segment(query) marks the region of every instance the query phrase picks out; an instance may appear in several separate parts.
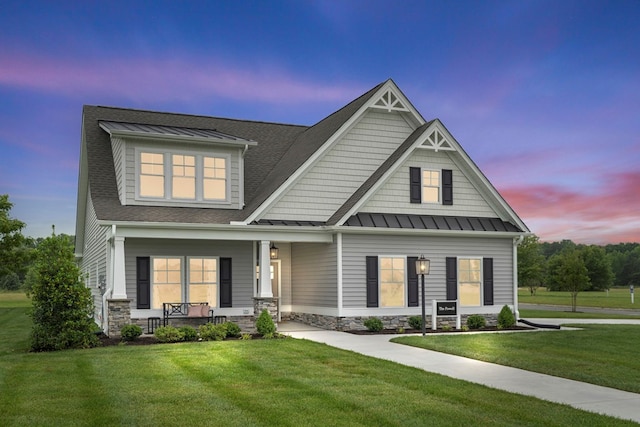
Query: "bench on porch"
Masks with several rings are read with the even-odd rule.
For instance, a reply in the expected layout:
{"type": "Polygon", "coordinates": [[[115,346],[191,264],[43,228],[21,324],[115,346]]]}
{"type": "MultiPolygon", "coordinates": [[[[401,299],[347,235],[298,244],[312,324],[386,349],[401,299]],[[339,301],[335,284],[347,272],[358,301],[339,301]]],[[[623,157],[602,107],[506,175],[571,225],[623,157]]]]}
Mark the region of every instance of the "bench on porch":
{"type": "Polygon", "coordinates": [[[167,326],[171,318],[206,318],[208,323],[213,323],[213,310],[206,302],[198,303],[187,302],[185,303],[163,303],[163,326],[167,326]]]}

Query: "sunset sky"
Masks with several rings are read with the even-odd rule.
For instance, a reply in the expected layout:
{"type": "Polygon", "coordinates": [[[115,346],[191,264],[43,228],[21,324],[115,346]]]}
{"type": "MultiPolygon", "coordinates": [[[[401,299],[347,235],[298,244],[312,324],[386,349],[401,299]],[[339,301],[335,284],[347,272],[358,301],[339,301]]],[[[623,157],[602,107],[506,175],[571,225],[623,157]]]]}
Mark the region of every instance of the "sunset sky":
{"type": "Polygon", "coordinates": [[[74,234],[82,105],[91,104],[309,125],[315,123],[382,81],[391,77],[427,120],[439,117],[532,231],[545,241],[568,239],[584,243],[640,241],[640,0],[594,1],[410,1],[134,1],[3,1],[0,7],[0,194],[8,193],[14,205],[11,215],[27,223],[24,234],[35,237],[49,235],[53,223],[57,232],[74,234]]]}

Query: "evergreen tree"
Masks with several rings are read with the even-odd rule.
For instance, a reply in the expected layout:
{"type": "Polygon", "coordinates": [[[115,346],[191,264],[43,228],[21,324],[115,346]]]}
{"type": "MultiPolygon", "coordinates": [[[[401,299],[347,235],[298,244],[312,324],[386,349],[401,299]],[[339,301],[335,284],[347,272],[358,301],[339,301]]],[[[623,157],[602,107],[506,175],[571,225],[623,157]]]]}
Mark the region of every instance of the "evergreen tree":
{"type": "Polygon", "coordinates": [[[73,250],[65,236],[52,235],[41,242],[36,251],[36,260],[33,268],[34,280],[31,294],[33,305],[31,315],[33,319],[33,326],[31,338],[31,347],[33,351],[47,351],[74,348],[87,348],[97,345],[98,340],[94,332],[93,309],[93,300],[89,289],[85,287],[80,269],[75,262],[73,250]]]}

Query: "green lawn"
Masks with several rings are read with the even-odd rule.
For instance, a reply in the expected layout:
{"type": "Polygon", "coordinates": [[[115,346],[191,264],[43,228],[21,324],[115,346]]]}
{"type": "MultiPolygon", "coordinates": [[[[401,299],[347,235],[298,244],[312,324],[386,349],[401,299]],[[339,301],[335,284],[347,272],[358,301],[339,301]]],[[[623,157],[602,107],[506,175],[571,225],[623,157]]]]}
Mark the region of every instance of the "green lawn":
{"type": "Polygon", "coordinates": [[[640,319],[640,315],[636,316],[620,314],[603,313],[583,312],[558,311],[554,310],[529,309],[519,309],[520,318],[528,320],[532,318],[550,318],[573,319],[640,319]]]}
{"type": "Polygon", "coordinates": [[[422,337],[418,336],[395,338],[395,342],[519,368],[638,393],[640,393],[640,370],[638,370],[638,344],[640,340],[640,325],[578,325],[581,330],[543,331],[520,333],[448,335],[422,337]]]}
{"type": "Polygon", "coordinates": [[[3,426],[79,426],[112,425],[153,426],[174,425],[215,426],[388,425],[486,425],[521,426],[574,425],[607,426],[636,424],[577,410],[566,406],[504,392],[302,340],[257,340],[114,347],[46,353],[24,353],[30,323],[24,307],[6,307],[0,293],[0,411],[3,426]]]}
{"type": "MultiPolygon", "coordinates": [[[[640,310],[640,298],[631,305],[630,293],[628,288],[617,288],[609,290],[608,296],[605,291],[599,292],[579,292],[577,299],[577,307],[583,307],[617,308],[626,309],[635,309],[640,310]]],[[[571,297],[569,292],[555,292],[547,291],[546,288],[538,288],[535,296],[531,296],[528,288],[519,288],[518,293],[518,299],[520,303],[558,305],[571,306],[571,297]]]]}

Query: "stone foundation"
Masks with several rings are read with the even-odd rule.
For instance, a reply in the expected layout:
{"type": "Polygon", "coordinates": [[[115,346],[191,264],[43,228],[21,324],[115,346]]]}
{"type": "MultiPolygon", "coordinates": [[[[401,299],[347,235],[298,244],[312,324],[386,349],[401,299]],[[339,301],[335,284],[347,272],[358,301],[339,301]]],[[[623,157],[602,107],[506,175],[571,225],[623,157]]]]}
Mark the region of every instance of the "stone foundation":
{"type": "Polygon", "coordinates": [[[107,302],[108,313],[107,324],[107,330],[103,332],[111,338],[120,338],[120,331],[123,326],[131,323],[130,308],[130,304],[131,300],[127,299],[109,299],[107,302]]]}
{"type": "MultiPolygon", "coordinates": [[[[410,316],[371,316],[341,317],[291,312],[292,313],[283,314],[282,319],[300,322],[306,324],[324,329],[331,330],[345,331],[354,330],[365,330],[364,321],[371,317],[377,317],[382,320],[384,329],[391,329],[396,330],[400,328],[407,329],[411,328],[408,322],[410,316]]],[[[456,316],[439,316],[437,319],[437,328],[450,328],[454,329],[456,325],[456,316]]],[[[497,325],[497,314],[486,314],[482,316],[485,317],[487,326],[493,326],[497,325]]],[[[431,315],[426,315],[426,329],[432,329],[432,320],[431,315]]],[[[465,325],[468,315],[461,315],[461,325],[465,325]]]]}
{"type": "Polygon", "coordinates": [[[253,327],[255,330],[255,321],[260,315],[262,311],[266,309],[269,313],[277,329],[278,307],[277,298],[254,298],[254,306],[253,327]]]}

